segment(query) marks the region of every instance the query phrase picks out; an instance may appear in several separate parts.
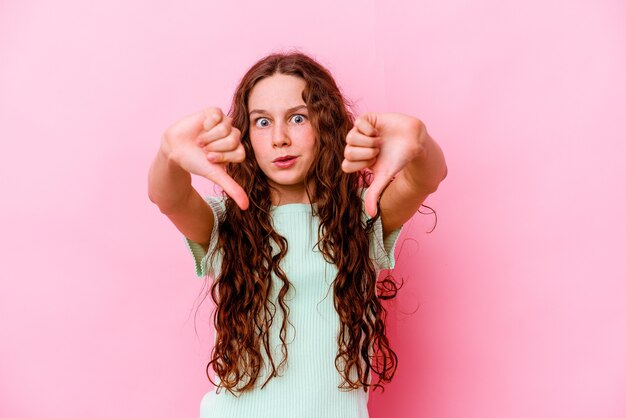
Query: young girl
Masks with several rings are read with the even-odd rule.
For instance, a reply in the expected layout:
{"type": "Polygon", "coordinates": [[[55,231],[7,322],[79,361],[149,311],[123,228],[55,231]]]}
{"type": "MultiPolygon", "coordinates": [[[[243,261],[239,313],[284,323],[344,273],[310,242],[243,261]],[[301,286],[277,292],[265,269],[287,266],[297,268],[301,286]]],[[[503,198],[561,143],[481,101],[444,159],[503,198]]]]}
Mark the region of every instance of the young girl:
{"type": "Polygon", "coordinates": [[[269,55],[254,65],[238,85],[228,117],[219,108],[209,108],[178,121],[166,130],[149,175],[149,197],[185,236],[196,262],[197,276],[212,278],[210,292],[214,302],[215,344],[207,370],[212,366],[217,378],[217,390],[204,396],[201,411],[202,418],[245,417],[326,417],[330,418],[367,417],[368,389],[390,381],[398,362],[385,334],[385,311],[379,300],[395,295],[395,283],[390,279],[377,280],[379,270],[394,268],[394,246],[402,225],[412,217],[427,196],[435,190],[448,173],[442,152],[419,119],[399,114],[366,114],[354,120],[333,78],[325,68],[303,53],[269,55]],[[223,188],[223,196],[202,198],[192,186],[190,173],[205,177],[223,188]]]}

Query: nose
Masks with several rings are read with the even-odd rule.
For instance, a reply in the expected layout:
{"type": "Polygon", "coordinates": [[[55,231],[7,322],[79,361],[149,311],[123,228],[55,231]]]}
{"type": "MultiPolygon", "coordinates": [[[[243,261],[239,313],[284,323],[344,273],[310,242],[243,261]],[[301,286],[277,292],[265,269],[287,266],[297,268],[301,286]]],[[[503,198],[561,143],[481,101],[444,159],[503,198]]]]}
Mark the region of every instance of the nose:
{"type": "Polygon", "coordinates": [[[286,124],[282,123],[275,123],[274,127],[272,139],[273,146],[278,148],[290,145],[291,142],[286,124]]]}

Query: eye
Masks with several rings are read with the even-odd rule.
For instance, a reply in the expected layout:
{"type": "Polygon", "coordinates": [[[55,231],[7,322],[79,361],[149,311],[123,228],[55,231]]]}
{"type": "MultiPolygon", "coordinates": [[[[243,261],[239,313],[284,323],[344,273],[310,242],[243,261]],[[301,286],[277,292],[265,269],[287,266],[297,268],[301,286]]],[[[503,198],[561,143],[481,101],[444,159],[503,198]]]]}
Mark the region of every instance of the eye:
{"type": "Polygon", "coordinates": [[[305,122],[307,117],[301,114],[296,114],[291,117],[291,121],[296,124],[301,124],[305,122]]]}
{"type": "Polygon", "coordinates": [[[265,128],[269,126],[270,124],[270,120],[264,117],[262,117],[255,120],[255,126],[259,128],[265,128]]]}

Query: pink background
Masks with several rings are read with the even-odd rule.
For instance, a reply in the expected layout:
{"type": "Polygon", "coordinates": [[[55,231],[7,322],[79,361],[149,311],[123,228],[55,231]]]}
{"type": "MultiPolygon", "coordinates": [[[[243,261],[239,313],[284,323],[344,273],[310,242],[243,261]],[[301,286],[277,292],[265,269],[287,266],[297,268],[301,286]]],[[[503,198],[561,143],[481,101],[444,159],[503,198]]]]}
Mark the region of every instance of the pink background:
{"type": "MultiPolygon", "coordinates": [[[[400,369],[385,393],[371,397],[371,417],[573,417],[626,417],[626,273],[625,258],[626,101],[626,8],[622,1],[488,0],[452,1],[246,2],[62,1],[7,1],[0,1],[0,182],[2,193],[0,209],[0,417],[197,417],[201,397],[210,387],[203,374],[211,341],[207,327],[208,303],[193,320],[202,281],[195,280],[192,262],[177,231],[147,198],[147,172],[164,128],[179,118],[211,104],[227,108],[236,83],[248,66],[268,52],[297,45],[326,64],[361,111],[399,111],[419,116],[446,152],[450,173],[440,190],[426,202],[438,210],[439,224],[431,235],[432,216],[417,216],[405,229],[398,248],[399,266],[395,274],[406,282],[395,304],[390,334],[400,358],[400,369]]],[[[196,178],[193,183],[205,193],[212,189],[207,182],[196,178]]]]}

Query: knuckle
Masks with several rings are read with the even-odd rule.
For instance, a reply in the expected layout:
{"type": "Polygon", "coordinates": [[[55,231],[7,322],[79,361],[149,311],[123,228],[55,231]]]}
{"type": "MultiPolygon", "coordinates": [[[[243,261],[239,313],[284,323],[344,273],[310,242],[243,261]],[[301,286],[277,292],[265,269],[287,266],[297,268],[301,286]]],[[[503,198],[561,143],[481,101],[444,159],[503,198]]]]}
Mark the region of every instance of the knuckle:
{"type": "Polygon", "coordinates": [[[235,154],[238,159],[237,161],[239,162],[243,162],[245,160],[246,156],[245,150],[242,145],[236,150],[236,152],[235,154]]]}
{"type": "Polygon", "coordinates": [[[227,126],[221,123],[214,128],[213,132],[217,137],[222,138],[228,135],[229,134],[229,130],[227,126]]]}
{"type": "Polygon", "coordinates": [[[212,118],[217,119],[221,118],[222,114],[222,110],[218,107],[211,107],[207,109],[207,116],[211,117],[212,118]]]}
{"type": "Polygon", "coordinates": [[[219,108],[211,107],[213,108],[209,108],[205,109],[204,114],[205,120],[204,125],[205,129],[206,129],[215,124],[219,122],[221,117],[219,108]]]}
{"type": "Polygon", "coordinates": [[[237,141],[236,143],[235,139],[230,136],[228,136],[221,140],[220,139],[220,144],[225,150],[230,151],[235,150],[237,146],[237,141]]]}
{"type": "Polygon", "coordinates": [[[241,145],[240,139],[239,135],[236,134],[231,131],[231,132],[226,139],[227,141],[228,146],[234,149],[241,145]]]}
{"type": "Polygon", "coordinates": [[[347,159],[351,160],[355,159],[356,155],[355,156],[355,151],[353,147],[347,147],[344,153],[344,155],[347,159]]]}
{"type": "Polygon", "coordinates": [[[202,146],[206,144],[207,140],[206,136],[203,134],[196,136],[196,142],[200,145],[202,146]]]}

